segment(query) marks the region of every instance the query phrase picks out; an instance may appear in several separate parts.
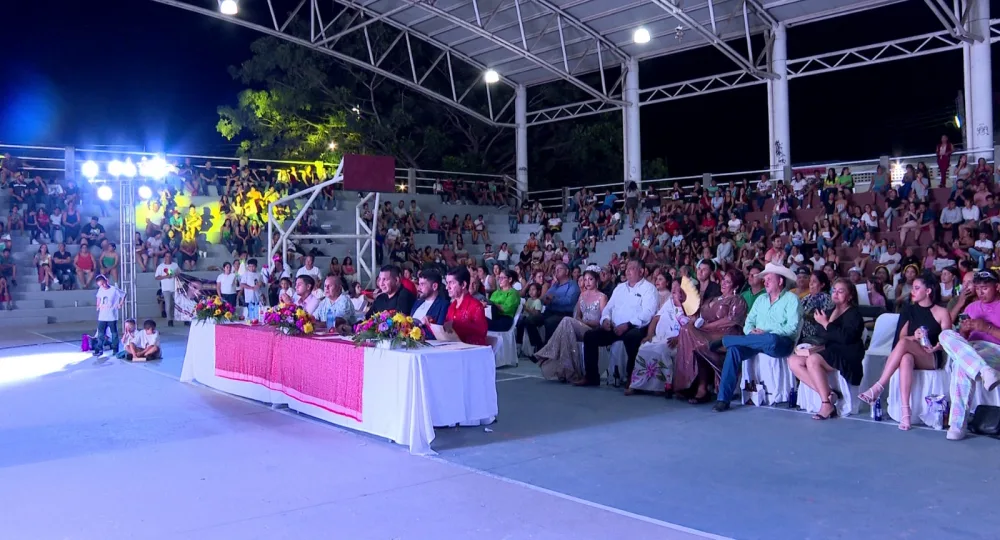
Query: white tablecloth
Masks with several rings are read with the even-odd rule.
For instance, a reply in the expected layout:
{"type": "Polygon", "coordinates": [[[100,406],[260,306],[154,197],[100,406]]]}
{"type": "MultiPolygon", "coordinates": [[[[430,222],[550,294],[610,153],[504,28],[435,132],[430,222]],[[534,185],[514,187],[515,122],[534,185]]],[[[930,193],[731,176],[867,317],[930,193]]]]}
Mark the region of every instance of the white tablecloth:
{"type": "Polygon", "coordinates": [[[481,425],[493,423],[498,412],[494,356],[490,347],[478,347],[456,350],[454,346],[428,347],[413,351],[366,348],[364,360],[363,412],[361,422],[300,401],[256,383],[237,381],[215,376],[215,325],[192,324],[180,381],[197,382],[221,391],[266,403],[286,405],[293,410],[342,426],[387,438],[399,444],[407,445],[411,453],[420,455],[435,454],[430,446],[435,437],[434,426],[481,425]]]}

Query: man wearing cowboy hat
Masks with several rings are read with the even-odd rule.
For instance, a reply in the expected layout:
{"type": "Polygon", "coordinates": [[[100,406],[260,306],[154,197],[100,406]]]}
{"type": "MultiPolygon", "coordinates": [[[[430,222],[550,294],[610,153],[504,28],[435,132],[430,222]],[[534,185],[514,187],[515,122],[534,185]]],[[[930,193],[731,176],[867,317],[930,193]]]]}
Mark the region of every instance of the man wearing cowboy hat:
{"type": "Polygon", "coordinates": [[[716,413],[730,409],[730,402],[736,389],[743,361],[751,358],[760,352],[778,358],[787,356],[792,353],[801,317],[799,311],[799,299],[795,294],[787,290],[788,286],[796,281],[796,276],[790,269],[770,262],[759,275],[763,277],[765,293],[756,298],[745,320],[743,336],[725,336],[722,341],[727,350],[720,380],[718,400],[713,409],[716,413]]]}

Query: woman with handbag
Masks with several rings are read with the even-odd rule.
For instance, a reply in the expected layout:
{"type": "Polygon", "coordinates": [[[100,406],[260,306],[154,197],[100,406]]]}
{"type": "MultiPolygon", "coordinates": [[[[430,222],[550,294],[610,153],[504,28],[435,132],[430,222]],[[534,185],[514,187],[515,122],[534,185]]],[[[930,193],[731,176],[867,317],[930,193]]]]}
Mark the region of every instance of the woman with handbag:
{"type": "Polygon", "coordinates": [[[817,420],[827,420],[836,414],[836,400],[841,397],[829,387],[827,375],[838,370],[851,386],[859,386],[863,373],[862,363],[865,351],[862,341],[864,322],[859,310],[857,289],[848,279],[840,278],[835,281],[831,291],[831,310],[817,309],[812,314],[813,322],[817,327],[810,343],[802,343],[788,359],[789,367],[799,380],[814,390],[823,399],[821,408],[813,418],[817,420]]]}

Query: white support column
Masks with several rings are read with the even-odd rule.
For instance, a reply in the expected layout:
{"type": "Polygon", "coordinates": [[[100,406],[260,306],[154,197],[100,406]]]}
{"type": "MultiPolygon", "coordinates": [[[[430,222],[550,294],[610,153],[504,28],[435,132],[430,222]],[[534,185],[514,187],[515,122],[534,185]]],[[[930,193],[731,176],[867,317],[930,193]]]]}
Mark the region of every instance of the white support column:
{"type": "Polygon", "coordinates": [[[641,161],[641,142],[639,92],[639,71],[638,60],[633,58],[628,61],[624,89],[624,99],[626,103],[624,110],[624,123],[623,127],[625,143],[626,183],[634,181],[641,187],[642,180],[641,161]]]}
{"type": "Polygon", "coordinates": [[[991,54],[990,8],[988,0],[978,0],[972,3],[969,30],[984,39],[971,43],[970,60],[971,72],[969,77],[971,84],[971,96],[966,95],[966,99],[971,101],[972,121],[972,135],[971,148],[978,150],[975,157],[992,158],[994,144],[993,135],[992,73],[991,54]]]}
{"type": "Polygon", "coordinates": [[[791,165],[790,156],[790,140],[787,63],[787,44],[786,29],[784,25],[780,23],[773,28],[773,42],[769,70],[778,77],[770,81],[768,85],[770,92],[768,97],[770,136],[770,167],[778,179],[784,177],[784,168],[791,165]]]}
{"type": "Polygon", "coordinates": [[[516,142],[516,181],[519,197],[523,200],[527,193],[528,189],[528,169],[527,108],[526,87],[522,85],[518,85],[515,94],[515,120],[516,142]]]}

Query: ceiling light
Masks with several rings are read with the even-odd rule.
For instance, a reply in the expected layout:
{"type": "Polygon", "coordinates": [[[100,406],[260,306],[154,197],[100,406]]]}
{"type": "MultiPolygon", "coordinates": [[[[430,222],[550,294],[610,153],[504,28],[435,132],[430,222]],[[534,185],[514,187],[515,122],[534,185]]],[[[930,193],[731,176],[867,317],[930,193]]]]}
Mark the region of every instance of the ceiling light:
{"type": "Polygon", "coordinates": [[[143,185],[138,188],[138,194],[143,200],[147,200],[151,198],[153,193],[151,188],[147,185],[143,185]]]}
{"type": "Polygon", "coordinates": [[[639,44],[643,44],[647,43],[651,40],[651,36],[648,30],[643,27],[640,27],[634,31],[633,37],[634,43],[639,44]]]}
{"type": "Polygon", "coordinates": [[[97,191],[98,198],[104,201],[110,201],[113,196],[113,192],[111,188],[106,185],[101,185],[97,191]]]}
{"type": "Polygon", "coordinates": [[[99,173],[99,167],[97,163],[91,160],[83,163],[81,167],[81,171],[84,176],[91,179],[95,178],[99,173]]]}
{"type": "Polygon", "coordinates": [[[236,0],[220,0],[219,5],[220,12],[225,15],[232,16],[238,14],[238,4],[236,0]]]}
{"type": "Polygon", "coordinates": [[[499,82],[500,78],[499,74],[496,70],[492,69],[487,69],[484,74],[484,79],[486,83],[491,84],[499,82]]]}

